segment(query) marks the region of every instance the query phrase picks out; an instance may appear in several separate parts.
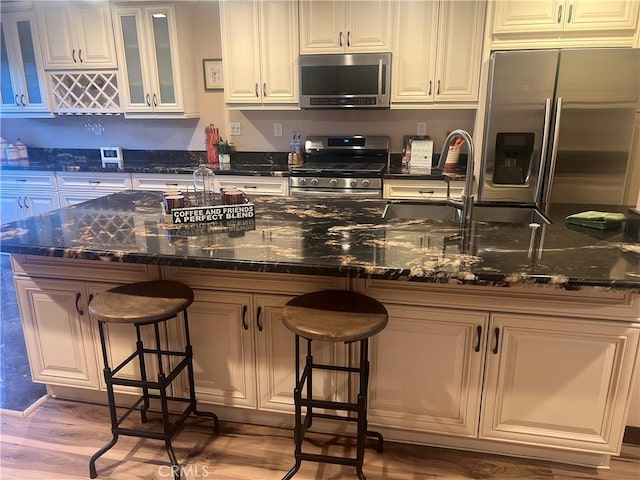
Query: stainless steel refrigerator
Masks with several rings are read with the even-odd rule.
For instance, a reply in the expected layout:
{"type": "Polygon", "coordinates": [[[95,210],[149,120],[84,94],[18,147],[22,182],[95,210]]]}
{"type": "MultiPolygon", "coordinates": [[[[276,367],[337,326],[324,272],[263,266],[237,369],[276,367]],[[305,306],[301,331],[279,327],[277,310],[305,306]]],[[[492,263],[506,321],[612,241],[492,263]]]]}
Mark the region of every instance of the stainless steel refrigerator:
{"type": "Polygon", "coordinates": [[[599,49],[580,49],[494,52],[489,63],[489,84],[478,193],[479,202],[502,202],[535,205],[545,212],[555,203],[588,204],[622,204],[626,178],[630,170],[629,157],[635,115],[640,101],[640,49],[603,48],[599,49]]]}

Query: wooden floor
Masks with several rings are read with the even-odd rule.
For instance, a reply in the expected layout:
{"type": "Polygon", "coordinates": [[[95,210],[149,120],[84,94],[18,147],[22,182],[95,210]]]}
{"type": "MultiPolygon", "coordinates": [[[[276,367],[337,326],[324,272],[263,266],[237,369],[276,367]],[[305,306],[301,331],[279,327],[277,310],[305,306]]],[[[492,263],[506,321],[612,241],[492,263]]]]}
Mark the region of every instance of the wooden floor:
{"type": "MultiPolygon", "coordinates": [[[[91,455],[111,439],[107,408],[103,406],[54,399],[50,399],[26,418],[4,415],[0,419],[0,478],[4,480],[76,480],[88,478],[88,462],[91,455]]],[[[367,448],[364,470],[368,480],[477,479],[577,479],[640,480],[640,460],[629,458],[613,458],[610,470],[601,470],[499,456],[386,442],[383,455],[367,448]]],[[[220,435],[212,435],[212,422],[195,418],[188,420],[184,430],[174,439],[174,449],[183,469],[183,479],[240,480],[280,480],[292,465],[293,445],[291,430],[222,422],[220,435]]],[[[161,441],[121,437],[118,444],[97,461],[98,480],[171,479],[167,456],[161,441]]],[[[354,468],[303,462],[302,468],[293,480],[332,480],[357,478],[354,468]]],[[[315,434],[305,444],[306,449],[334,453],[349,450],[352,441],[327,435],[315,434]]]]}

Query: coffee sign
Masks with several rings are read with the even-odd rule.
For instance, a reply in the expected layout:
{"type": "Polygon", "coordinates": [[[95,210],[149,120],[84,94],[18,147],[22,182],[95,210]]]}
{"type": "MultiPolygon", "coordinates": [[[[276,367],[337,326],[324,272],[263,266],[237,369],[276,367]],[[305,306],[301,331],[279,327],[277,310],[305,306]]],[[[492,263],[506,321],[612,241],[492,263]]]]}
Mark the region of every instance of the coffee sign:
{"type": "Polygon", "coordinates": [[[171,212],[173,224],[205,223],[210,222],[226,222],[232,220],[251,219],[255,218],[255,208],[253,204],[249,203],[242,204],[206,206],[198,207],[174,208],[171,212]]]}

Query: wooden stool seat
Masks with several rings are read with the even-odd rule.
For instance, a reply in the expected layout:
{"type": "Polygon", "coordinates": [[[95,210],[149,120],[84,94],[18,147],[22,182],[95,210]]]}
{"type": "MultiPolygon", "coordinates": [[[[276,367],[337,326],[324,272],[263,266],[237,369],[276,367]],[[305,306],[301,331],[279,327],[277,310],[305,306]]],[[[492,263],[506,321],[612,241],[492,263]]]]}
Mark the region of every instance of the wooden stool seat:
{"type": "Polygon", "coordinates": [[[171,281],[150,281],[124,285],[113,288],[95,297],[89,306],[89,310],[94,319],[100,321],[118,323],[137,323],[141,324],[164,320],[173,317],[187,308],[194,301],[194,295],[192,289],[182,283],[171,281]]]}
{"type": "Polygon", "coordinates": [[[361,340],[376,334],[383,330],[389,321],[386,309],[381,303],[370,297],[355,292],[336,290],[326,290],[305,294],[297,297],[287,303],[282,312],[283,323],[294,333],[308,339],[339,342],[351,342],[361,340]]]}

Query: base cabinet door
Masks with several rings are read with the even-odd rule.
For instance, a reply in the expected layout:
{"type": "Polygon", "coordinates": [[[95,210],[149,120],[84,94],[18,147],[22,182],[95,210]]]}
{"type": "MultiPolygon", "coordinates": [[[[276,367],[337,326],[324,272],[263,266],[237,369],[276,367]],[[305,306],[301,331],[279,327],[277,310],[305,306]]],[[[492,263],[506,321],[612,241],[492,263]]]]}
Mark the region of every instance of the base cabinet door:
{"type": "Polygon", "coordinates": [[[93,331],[87,308],[85,282],[71,280],[35,279],[16,277],[15,282],[32,376],[35,382],[94,389],[98,389],[98,371],[93,331]]]}
{"type": "MultiPolygon", "coordinates": [[[[256,397],[253,332],[254,326],[249,318],[252,299],[250,294],[212,291],[196,289],[195,300],[188,310],[190,337],[194,354],[194,371],[196,395],[199,400],[213,404],[253,408],[256,404],[256,397]]],[[[176,347],[183,345],[184,334],[182,329],[174,330],[172,336],[178,338],[176,347]]],[[[188,393],[186,382],[182,386],[182,396],[188,393]]]]}
{"type": "MultiPolygon", "coordinates": [[[[200,401],[221,405],[278,412],[293,412],[293,391],[295,383],[295,357],[294,334],[285,327],[281,319],[282,307],[293,297],[289,295],[253,294],[195,289],[195,302],[188,308],[190,337],[194,353],[194,371],[196,394],[200,401]]],[[[315,382],[314,393],[319,398],[335,399],[336,374],[315,382]]],[[[331,361],[334,349],[329,343],[318,342],[314,349],[314,356],[322,361],[331,361]]],[[[168,333],[178,347],[184,344],[184,331],[181,326],[172,324],[168,333]]],[[[187,383],[183,382],[181,395],[187,395],[187,383]]],[[[305,353],[301,352],[301,363],[305,353]]]]}
{"type": "Polygon", "coordinates": [[[386,328],[371,340],[371,372],[368,416],[371,423],[390,427],[475,437],[477,430],[485,345],[484,338],[489,315],[480,313],[386,304],[390,320],[386,328]]]}
{"type": "Polygon", "coordinates": [[[629,394],[633,364],[637,355],[639,334],[637,330],[608,321],[586,321],[549,317],[535,317],[520,315],[494,314],[491,318],[480,432],[480,438],[525,444],[549,446],[603,453],[619,454],[624,428],[625,404],[629,394]]]}

